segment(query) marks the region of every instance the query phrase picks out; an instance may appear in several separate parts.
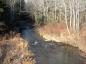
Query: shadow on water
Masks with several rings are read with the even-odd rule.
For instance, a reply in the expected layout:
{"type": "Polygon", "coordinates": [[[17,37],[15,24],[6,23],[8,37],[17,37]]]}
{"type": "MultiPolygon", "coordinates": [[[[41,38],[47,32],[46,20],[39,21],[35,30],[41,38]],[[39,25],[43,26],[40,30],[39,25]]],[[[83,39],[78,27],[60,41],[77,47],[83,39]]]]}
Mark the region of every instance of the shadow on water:
{"type": "Polygon", "coordinates": [[[30,45],[30,51],[31,49],[34,54],[36,59],[34,60],[36,60],[36,64],[85,64],[86,62],[86,58],[81,56],[80,53],[79,49],[78,48],[63,44],[60,42],[61,43],[57,42],[48,41],[50,42],[43,41],[45,40],[43,39],[38,35],[31,29],[29,28],[25,28],[27,29],[23,30],[22,35],[24,39],[28,41],[28,45],[30,45]]]}
{"type": "Polygon", "coordinates": [[[32,25],[35,23],[29,24],[33,21],[26,16],[25,15],[21,15],[19,20],[17,21],[16,26],[19,27],[19,32],[20,32],[22,37],[26,40],[28,41],[28,45],[30,45],[30,49],[34,54],[36,59],[34,60],[36,60],[36,64],[86,64],[86,58],[82,57],[79,53],[79,52],[78,48],[73,47],[68,45],[65,45],[61,43],[58,44],[59,43],[57,42],[48,41],[50,42],[43,41],[45,40],[43,39],[38,35],[36,34],[32,28],[34,27],[32,25]],[[54,43],[58,43],[56,44],[54,43]]]}
{"type": "Polygon", "coordinates": [[[36,63],[37,64],[86,64],[86,58],[81,56],[80,53],[79,49],[75,47],[61,43],[60,41],[60,43],[58,42],[49,41],[47,42],[41,37],[36,33],[35,33],[34,29],[31,28],[31,25],[28,25],[26,21],[22,20],[23,21],[19,21],[18,26],[20,29],[21,36],[29,43],[27,44],[31,47],[29,49],[33,52],[35,57],[36,63]]]}
{"type": "MultiPolygon", "coordinates": [[[[86,64],[86,58],[82,57],[79,53],[79,49],[71,46],[62,44],[63,43],[56,44],[54,44],[59,42],[53,42],[51,41],[47,42],[43,40],[45,39],[43,39],[38,35],[36,34],[32,28],[34,27],[32,26],[34,23],[32,19],[28,17],[29,16],[24,13],[20,14],[22,15],[16,15],[19,16],[18,20],[16,16],[16,22],[17,23],[13,22],[15,21],[14,19],[12,20],[10,20],[9,24],[8,22],[11,17],[11,13],[7,13],[10,11],[10,8],[6,7],[3,9],[7,11],[4,12],[3,20],[4,18],[6,19],[5,23],[9,25],[7,26],[10,26],[10,30],[12,28],[13,30],[12,26],[14,26],[15,23],[15,27],[16,26],[19,27],[19,32],[20,32],[22,37],[26,40],[28,41],[28,45],[30,45],[30,49],[34,54],[36,59],[34,60],[36,60],[36,64],[86,64]],[[12,22],[10,21],[14,21],[12,22]]],[[[2,52],[5,52],[5,49],[3,49],[4,51],[2,52]]],[[[3,56],[3,57],[4,58],[6,56],[3,56]]],[[[5,45],[4,47],[6,47],[5,45]]],[[[3,54],[5,55],[7,54],[3,54]]],[[[2,18],[1,19],[2,21],[2,18]]]]}

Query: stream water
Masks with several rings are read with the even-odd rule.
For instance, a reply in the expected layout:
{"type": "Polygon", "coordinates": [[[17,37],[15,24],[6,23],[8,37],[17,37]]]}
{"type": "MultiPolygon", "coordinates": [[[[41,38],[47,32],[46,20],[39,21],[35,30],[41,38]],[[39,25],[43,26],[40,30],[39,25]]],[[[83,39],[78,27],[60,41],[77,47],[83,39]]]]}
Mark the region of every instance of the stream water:
{"type": "Polygon", "coordinates": [[[28,41],[28,45],[30,45],[30,50],[34,53],[36,62],[36,64],[85,64],[86,60],[86,59],[79,54],[79,52],[78,48],[77,48],[67,45],[61,44],[63,43],[49,41],[47,42],[43,40],[45,39],[43,39],[38,35],[33,31],[35,30],[28,28],[30,27],[26,27],[26,29],[23,29],[21,33],[24,39],[28,41]]]}
{"type": "MultiPolygon", "coordinates": [[[[30,28],[26,22],[24,21],[20,21],[17,26],[20,28],[20,32],[22,37],[26,40],[28,41],[28,45],[30,45],[30,50],[34,53],[36,62],[36,64],[86,64],[86,58],[82,57],[79,53],[79,52],[78,48],[77,48],[67,45],[60,43],[62,42],[58,43],[60,42],[46,41],[35,32],[34,29],[30,28]]],[[[13,21],[14,20],[14,16],[13,15],[15,15],[11,13],[14,13],[12,12],[9,13],[12,14],[12,16],[11,20],[9,21],[13,21]]],[[[24,18],[24,16],[23,14],[21,18],[24,18]]],[[[28,18],[29,22],[31,22],[33,21],[30,21],[28,18]]],[[[27,3],[27,0],[24,1],[27,3]]]]}

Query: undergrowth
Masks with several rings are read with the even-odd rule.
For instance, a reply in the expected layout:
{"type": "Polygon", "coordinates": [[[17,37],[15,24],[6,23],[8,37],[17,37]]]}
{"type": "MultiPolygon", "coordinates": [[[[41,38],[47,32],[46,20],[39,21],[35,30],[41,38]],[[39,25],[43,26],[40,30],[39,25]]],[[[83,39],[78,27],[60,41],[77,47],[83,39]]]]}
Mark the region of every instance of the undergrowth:
{"type": "Polygon", "coordinates": [[[35,62],[34,54],[33,54],[31,50],[29,50],[29,46],[27,42],[28,41],[26,41],[20,37],[20,34],[16,34],[14,37],[12,34],[8,35],[8,34],[5,36],[0,38],[0,64],[34,64],[35,62]]]}

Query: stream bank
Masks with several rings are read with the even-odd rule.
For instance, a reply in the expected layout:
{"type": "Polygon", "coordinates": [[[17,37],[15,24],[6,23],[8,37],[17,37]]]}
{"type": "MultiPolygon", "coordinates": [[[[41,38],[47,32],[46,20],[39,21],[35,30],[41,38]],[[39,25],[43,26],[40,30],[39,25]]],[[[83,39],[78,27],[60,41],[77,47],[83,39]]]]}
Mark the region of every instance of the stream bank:
{"type": "Polygon", "coordinates": [[[56,63],[61,64],[85,64],[86,60],[86,58],[82,57],[79,53],[80,52],[79,49],[71,46],[62,44],[61,42],[57,44],[54,43],[56,42],[50,41],[46,41],[40,37],[40,36],[36,34],[34,30],[29,28],[28,26],[26,29],[22,30],[22,36],[27,42],[28,40],[28,45],[30,45],[30,50],[34,53],[36,62],[36,64],[58,64],[56,63]]]}

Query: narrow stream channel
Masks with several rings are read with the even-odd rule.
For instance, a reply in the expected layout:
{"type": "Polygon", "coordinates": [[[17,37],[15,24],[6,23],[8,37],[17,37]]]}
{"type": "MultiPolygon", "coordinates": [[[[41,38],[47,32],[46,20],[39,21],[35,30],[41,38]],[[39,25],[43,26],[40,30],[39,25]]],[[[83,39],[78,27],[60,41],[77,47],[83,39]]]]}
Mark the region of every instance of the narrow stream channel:
{"type": "Polygon", "coordinates": [[[20,25],[24,28],[20,28],[23,30],[21,30],[21,34],[24,39],[28,41],[28,45],[30,45],[30,50],[34,53],[36,62],[36,64],[84,64],[86,61],[86,59],[84,57],[80,56],[78,48],[73,47],[68,45],[65,45],[61,43],[49,41],[49,42],[44,41],[44,39],[43,39],[38,35],[36,34],[34,30],[25,25],[26,26],[20,25]],[[57,43],[59,44],[54,44],[57,43]]]}

